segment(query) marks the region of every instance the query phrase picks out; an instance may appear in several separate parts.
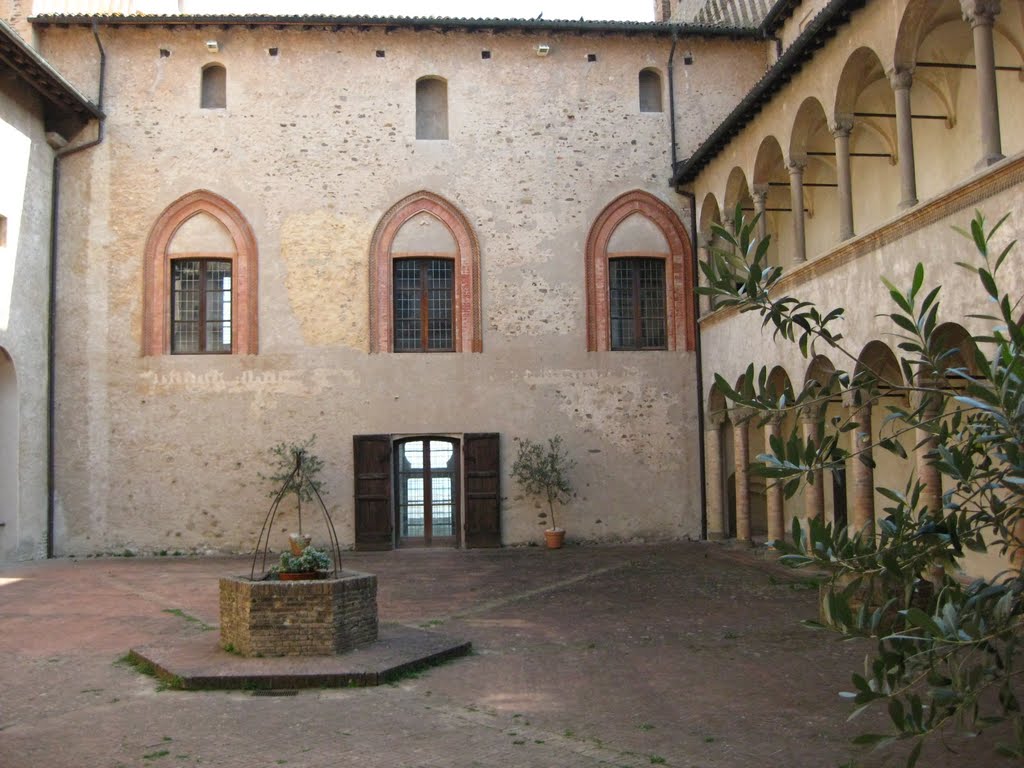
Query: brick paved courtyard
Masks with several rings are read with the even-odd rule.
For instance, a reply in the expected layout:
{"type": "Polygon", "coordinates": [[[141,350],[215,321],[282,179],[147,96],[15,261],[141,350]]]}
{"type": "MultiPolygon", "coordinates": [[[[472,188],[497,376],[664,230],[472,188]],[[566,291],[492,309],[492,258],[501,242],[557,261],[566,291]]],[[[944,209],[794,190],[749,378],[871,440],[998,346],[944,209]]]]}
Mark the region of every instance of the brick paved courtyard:
{"type": "MultiPolygon", "coordinates": [[[[869,721],[844,725],[847,709],[835,692],[845,689],[866,648],[800,627],[799,620],[816,615],[816,593],[803,576],[756,557],[707,542],[652,546],[570,547],[557,553],[536,549],[346,553],[345,567],[378,574],[381,620],[434,629],[473,641],[473,655],[378,688],[308,690],[274,695],[251,691],[172,691],[118,661],[130,647],[190,637],[218,623],[218,577],[249,572],[243,558],[111,558],[30,563],[0,568],[0,765],[4,768],[149,766],[459,768],[505,766],[576,768],[665,765],[681,768],[740,768],[744,766],[837,766],[849,760],[848,738],[869,721]]],[[[988,765],[988,752],[968,759],[936,749],[922,765],[988,765]]],[[[866,755],[858,765],[881,765],[876,756],[866,755]]]]}

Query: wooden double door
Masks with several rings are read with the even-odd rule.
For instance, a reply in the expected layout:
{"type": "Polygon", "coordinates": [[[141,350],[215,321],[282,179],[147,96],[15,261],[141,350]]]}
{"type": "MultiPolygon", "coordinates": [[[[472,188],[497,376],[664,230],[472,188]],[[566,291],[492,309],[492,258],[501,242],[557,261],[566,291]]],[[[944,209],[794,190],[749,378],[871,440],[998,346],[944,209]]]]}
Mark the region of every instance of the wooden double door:
{"type": "Polygon", "coordinates": [[[376,550],[404,547],[442,546],[496,547],[501,545],[500,525],[499,436],[493,433],[465,434],[461,439],[445,436],[420,436],[395,439],[388,435],[367,435],[354,437],[355,501],[355,540],[357,550],[376,550]]]}

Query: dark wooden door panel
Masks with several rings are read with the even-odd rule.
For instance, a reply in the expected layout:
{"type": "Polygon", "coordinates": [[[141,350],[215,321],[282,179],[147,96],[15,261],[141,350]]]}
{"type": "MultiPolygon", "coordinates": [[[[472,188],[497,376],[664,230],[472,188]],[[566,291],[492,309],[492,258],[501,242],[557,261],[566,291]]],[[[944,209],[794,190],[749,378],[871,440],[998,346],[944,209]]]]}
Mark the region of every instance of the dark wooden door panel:
{"type": "Polygon", "coordinates": [[[499,434],[495,433],[465,434],[463,444],[466,510],[464,514],[465,546],[470,547],[501,547],[500,514],[501,510],[499,434]]]}
{"type": "Polygon", "coordinates": [[[391,438],[387,435],[358,435],[353,437],[354,453],[354,472],[355,546],[357,550],[384,550],[393,548],[393,533],[390,497],[391,491],[391,438]]]}

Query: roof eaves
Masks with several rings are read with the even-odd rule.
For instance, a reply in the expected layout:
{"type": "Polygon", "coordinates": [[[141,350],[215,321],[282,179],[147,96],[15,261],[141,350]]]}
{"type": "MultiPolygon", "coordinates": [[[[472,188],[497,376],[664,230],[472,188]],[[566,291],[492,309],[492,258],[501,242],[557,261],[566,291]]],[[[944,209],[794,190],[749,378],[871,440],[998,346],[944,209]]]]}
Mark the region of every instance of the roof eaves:
{"type": "Polygon", "coordinates": [[[13,70],[15,74],[36,90],[54,107],[61,111],[86,119],[102,119],[104,115],[101,109],[83,95],[37,52],[27,44],[15,30],[4,21],[0,19],[0,62],[13,70]]]}
{"type": "Polygon", "coordinates": [[[114,26],[181,25],[195,26],[212,25],[251,25],[337,27],[379,27],[420,29],[509,30],[607,34],[607,33],[746,38],[760,36],[759,30],[751,27],[725,27],[708,25],[653,22],[475,18],[301,15],[229,14],[42,14],[31,18],[32,24],[66,26],[95,23],[114,26]]]}
{"type": "Polygon", "coordinates": [[[791,17],[801,2],[801,0],[777,0],[765,16],[761,23],[760,28],[765,35],[773,35],[783,23],[791,17]]]}
{"type": "Polygon", "coordinates": [[[693,181],[699,173],[761,110],[764,105],[801,70],[805,62],[812,58],[815,52],[836,34],[838,27],[847,22],[851,14],[865,5],[868,0],[833,0],[811,21],[802,33],[746,95],[737,106],[689,158],[677,164],[672,176],[671,184],[676,187],[693,181]]]}

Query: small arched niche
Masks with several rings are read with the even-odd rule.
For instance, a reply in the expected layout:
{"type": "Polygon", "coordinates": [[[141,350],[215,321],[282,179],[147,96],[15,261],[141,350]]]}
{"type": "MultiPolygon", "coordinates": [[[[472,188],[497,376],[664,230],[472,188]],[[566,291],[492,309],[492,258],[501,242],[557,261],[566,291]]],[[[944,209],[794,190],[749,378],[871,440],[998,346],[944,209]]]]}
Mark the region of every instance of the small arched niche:
{"type": "Polygon", "coordinates": [[[416,80],[416,140],[447,140],[449,136],[448,127],[448,116],[447,83],[443,78],[428,76],[416,80]]]}
{"type": "Polygon", "coordinates": [[[209,64],[203,68],[201,78],[201,109],[226,109],[226,70],[224,66],[219,64],[209,64]]]}
{"type": "Polygon", "coordinates": [[[663,112],[662,99],[662,79],[660,74],[656,69],[647,68],[640,71],[638,77],[640,111],[658,113],[663,112]]]}

